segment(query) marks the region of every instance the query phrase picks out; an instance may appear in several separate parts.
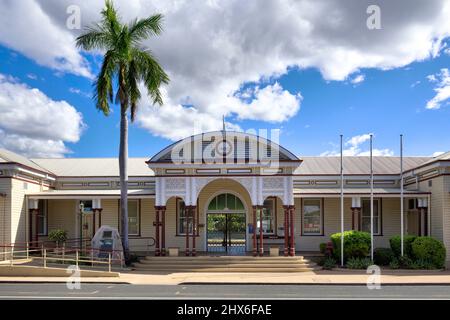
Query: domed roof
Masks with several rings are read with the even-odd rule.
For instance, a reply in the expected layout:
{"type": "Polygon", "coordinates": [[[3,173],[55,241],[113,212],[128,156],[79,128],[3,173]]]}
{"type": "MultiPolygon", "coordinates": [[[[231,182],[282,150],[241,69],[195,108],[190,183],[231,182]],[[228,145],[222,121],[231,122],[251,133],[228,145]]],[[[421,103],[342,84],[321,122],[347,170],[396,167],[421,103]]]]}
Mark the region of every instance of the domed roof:
{"type": "Polygon", "coordinates": [[[170,145],[151,158],[147,163],[211,163],[217,160],[221,162],[232,163],[238,162],[243,163],[257,163],[276,160],[281,161],[286,161],[301,162],[301,160],[292,153],[278,144],[266,138],[254,134],[231,131],[213,131],[194,135],[178,141],[170,145]]]}

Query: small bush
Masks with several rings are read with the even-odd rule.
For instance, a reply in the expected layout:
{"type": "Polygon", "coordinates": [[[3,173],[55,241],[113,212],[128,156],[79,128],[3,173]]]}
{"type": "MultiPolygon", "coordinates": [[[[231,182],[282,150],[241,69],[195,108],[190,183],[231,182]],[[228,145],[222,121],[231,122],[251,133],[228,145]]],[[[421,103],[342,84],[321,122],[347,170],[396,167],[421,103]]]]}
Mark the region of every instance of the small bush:
{"type": "Polygon", "coordinates": [[[413,266],[413,261],[409,256],[405,255],[404,256],[400,256],[398,259],[399,264],[400,268],[409,269],[411,269],[412,264],[413,266]]]}
{"type": "MultiPolygon", "coordinates": [[[[400,257],[401,255],[401,235],[396,235],[398,236],[394,236],[389,240],[391,249],[396,257],[400,257]]],[[[404,255],[411,257],[413,256],[412,249],[411,244],[412,246],[412,242],[416,239],[416,236],[410,235],[405,235],[404,238],[404,255]]]]}
{"type": "Polygon", "coordinates": [[[372,266],[372,261],[368,258],[349,258],[346,264],[346,267],[350,269],[367,269],[371,264],[372,266]]]}
{"type": "Polygon", "coordinates": [[[325,243],[320,243],[319,248],[321,253],[324,254],[326,253],[326,248],[327,244],[325,243]]]}
{"type": "Polygon", "coordinates": [[[67,239],[67,233],[65,230],[57,229],[56,230],[52,230],[48,235],[48,239],[52,241],[54,241],[59,244],[64,243],[67,239]]]}
{"type": "Polygon", "coordinates": [[[395,257],[392,249],[388,248],[376,248],[374,251],[374,262],[376,265],[385,266],[389,265],[390,263],[394,258],[395,257]]]}
{"type": "Polygon", "coordinates": [[[398,259],[394,257],[394,259],[389,263],[389,267],[392,269],[398,269],[400,268],[400,264],[398,259]]]}
{"type": "MultiPolygon", "coordinates": [[[[371,243],[370,234],[366,232],[354,231],[344,231],[344,258],[347,260],[351,258],[365,258],[369,254],[370,248],[371,243]]],[[[335,257],[339,260],[341,256],[340,254],[341,248],[341,233],[336,233],[330,236],[333,243],[335,257]]]]}
{"type": "Polygon", "coordinates": [[[436,268],[434,264],[432,262],[425,260],[418,259],[420,260],[416,260],[415,262],[418,267],[418,269],[431,270],[436,268]]]}
{"type": "Polygon", "coordinates": [[[323,260],[323,266],[322,264],[323,269],[327,270],[331,270],[331,269],[335,268],[336,264],[336,260],[335,259],[331,257],[328,257],[323,260]]]}
{"type": "Polygon", "coordinates": [[[446,252],[444,245],[440,241],[430,237],[417,237],[412,244],[412,251],[414,258],[418,260],[425,261],[426,263],[434,265],[435,268],[443,268],[445,264],[446,252]]]}

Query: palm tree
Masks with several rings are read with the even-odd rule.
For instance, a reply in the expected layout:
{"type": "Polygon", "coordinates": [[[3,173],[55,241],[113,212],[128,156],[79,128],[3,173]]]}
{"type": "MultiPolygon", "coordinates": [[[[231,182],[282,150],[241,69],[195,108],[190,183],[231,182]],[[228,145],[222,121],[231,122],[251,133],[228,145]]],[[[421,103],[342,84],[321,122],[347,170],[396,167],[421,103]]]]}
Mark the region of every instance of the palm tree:
{"type": "Polygon", "coordinates": [[[111,0],[106,0],[105,7],[101,12],[102,18],[100,22],[86,28],[86,32],[76,39],[77,46],[84,50],[100,50],[105,52],[101,69],[94,84],[94,97],[97,109],[103,112],[106,116],[110,114],[110,104],[120,104],[120,137],[119,160],[121,198],[120,202],[121,210],[121,233],[125,259],[129,262],[128,223],[128,201],[127,192],[128,174],[127,170],[128,148],[128,112],[130,112],[132,122],[134,121],[137,109],[137,104],[141,96],[138,83],[143,83],[154,104],[163,105],[161,93],[159,89],[161,84],[168,84],[169,78],[150,51],[141,46],[141,42],[149,37],[159,35],[162,31],[161,23],[163,18],[162,14],[156,14],[144,19],[136,19],[128,24],[122,23],[120,18],[111,0]]]}

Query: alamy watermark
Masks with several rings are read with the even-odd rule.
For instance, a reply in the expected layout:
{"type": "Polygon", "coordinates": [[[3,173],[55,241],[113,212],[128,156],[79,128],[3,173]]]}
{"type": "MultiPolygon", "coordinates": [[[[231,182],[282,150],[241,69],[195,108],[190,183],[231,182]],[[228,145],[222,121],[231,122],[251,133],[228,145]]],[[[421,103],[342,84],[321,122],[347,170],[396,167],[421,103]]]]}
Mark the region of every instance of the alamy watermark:
{"type": "Polygon", "coordinates": [[[366,10],[366,13],[369,15],[366,21],[366,25],[369,30],[377,30],[381,29],[381,10],[379,6],[377,5],[369,5],[366,10]]]}
{"type": "Polygon", "coordinates": [[[232,163],[237,164],[252,164],[271,169],[265,173],[271,172],[276,173],[280,165],[280,148],[279,144],[280,134],[280,129],[249,129],[244,132],[224,131],[217,131],[195,135],[184,139],[173,147],[171,153],[171,161],[175,164],[181,165],[186,164],[196,164],[200,163],[208,165],[232,163]]]}
{"type": "Polygon", "coordinates": [[[81,28],[81,8],[77,5],[69,5],[66,10],[66,12],[68,16],[66,20],[66,27],[70,30],[80,30],[81,28]]]}
{"type": "Polygon", "coordinates": [[[72,290],[80,290],[81,288],[81,272],[79,267],[75,265],[71,265],[67,267],[66,272],[68,274],[70,274],[66,282],[66,285],[67,289],[72,290]]]}
{"type": "Polygon", "coordinates": [[[375,290],[381,289],[381,270],[379,266],[375,265],[372,265],[367,268],[366,273],[370,274],[370,275],[367,279],[366,285],[369,290],[372,290],[377,289],[375,290]]]}

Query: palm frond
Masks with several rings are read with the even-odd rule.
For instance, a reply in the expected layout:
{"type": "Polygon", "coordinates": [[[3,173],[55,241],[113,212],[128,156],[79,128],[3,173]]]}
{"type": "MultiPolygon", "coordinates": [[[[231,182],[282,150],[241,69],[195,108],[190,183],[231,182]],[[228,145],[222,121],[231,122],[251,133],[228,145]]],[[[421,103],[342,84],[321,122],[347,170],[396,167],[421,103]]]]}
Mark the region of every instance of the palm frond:
{"type": "Polygon", "coordinates": [[[102,22],[103,26],[107,29],[113,38],[116,39],[120,33],[121,29],[120,17],[119,16],[111,0],[106,0],[105,3],[105,7],[102,11],[101,14],[103,18],[102,22]]]}
{"type": "Polygon", "coordinates": [[[137,104],[140,98],[141,98],[141,94],[138,86],[139,72],[135,61],[133,59],[130,63],[127,75],[128,93],[130,99],[130,103],[131,111],[130,109],[131,117],[131,121],[134,122],[137,110],[137,104]]]}
{"type": "Polygon", "coordinates": [[[130,36],[133,42],[137,42],[144,39],[149,38],[147,37],[161,34],[162,30],[163,14],[156,14],[152,16],[144,19],[139,19],[141,20],[136,19],[130,24],[129,28],[130,32],[130,36]]]}
{"type": "Polygon", "coordinates": [[[162,105],[163,101],[161,93],[159,89],[162,84],[169,84],[169,77],[160,65],[156,58],[152,55],[150,51],[146,50],[142,50],[134,49],[132,52],[132,56],[136,63],[136,67],[138,71],[139,76],[143,81],[149,94],[152,98],[154,104],[162,105]]]}
{"type": "Polygon", "coordinates": [[[97,24],[97,25],[86,28],[86,33],[83,34],[76,38],[76,43],[77,47],[87,51],[95,49],[106,50],[110,48],[113,44],[111,36],[107,31],[105,31],[101,25],[97,24]]]}
{"type": "Polygon", "coordinates": [[[113,94],[113,87],[112,83],[115,70],[115,59],[113,51],[108,51],[105,55],[105,57],[103,61],[101,70],[94,85],[95,85],[94,99],[96,100],[96,106],[98,110],[102,111],[105,115],[109,115],[110,111],[110,107],[108,101],[112,102],[113,94]]]}

